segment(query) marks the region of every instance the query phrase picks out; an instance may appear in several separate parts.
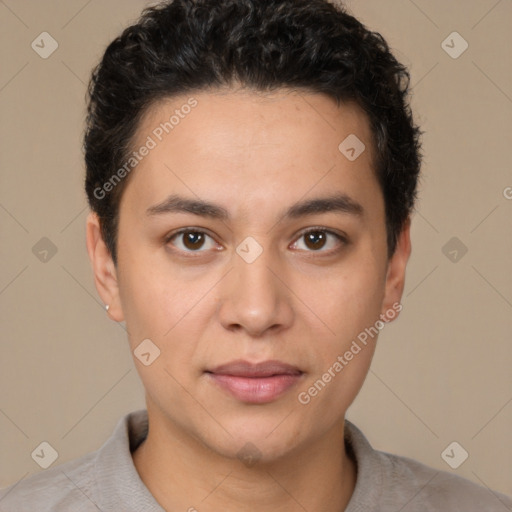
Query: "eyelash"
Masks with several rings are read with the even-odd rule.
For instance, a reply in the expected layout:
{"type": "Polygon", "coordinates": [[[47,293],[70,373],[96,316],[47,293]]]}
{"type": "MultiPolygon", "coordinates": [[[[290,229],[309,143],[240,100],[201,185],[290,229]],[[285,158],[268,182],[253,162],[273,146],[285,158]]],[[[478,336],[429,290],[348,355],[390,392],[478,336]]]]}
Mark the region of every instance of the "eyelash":
{"type": "MultiPolygon", "coordinates": [[[[313,250],[305,251],[313,254],[318,253],[325,255],[332,255],[339,252],[343,247],[349,244],[349,241],[347,237],[325,228],[319,227],[313,227],[306,230],[299,234],[295,241],[297,241],[311,233],[320,233],[332,235],[340,242],[341,247],[325,251],[321,249],[316,251],[313,250]]],[[[199,228],[187,227],[179,230],[170,234],[165,237],[165,244],[169,243],[176,237],[185,233],[196,233],[205,235],[213,239],[213,237],[207,232],[199,228]]],[[[202,253],[209,252],[200,250],[196,251],[184,251],[180,249],[175,249],[175,251],[187,256],[184,257],[194,258],[202,253]]]]}

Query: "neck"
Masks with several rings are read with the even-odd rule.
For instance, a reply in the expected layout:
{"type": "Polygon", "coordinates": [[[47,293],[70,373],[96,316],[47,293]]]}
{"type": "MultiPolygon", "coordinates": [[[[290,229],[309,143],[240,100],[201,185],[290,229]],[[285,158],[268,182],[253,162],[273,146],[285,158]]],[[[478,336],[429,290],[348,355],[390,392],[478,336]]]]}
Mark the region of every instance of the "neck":
{"type": "Polygon", "coordinates": [[[272,510],[276,512],[288,512],[300,510],[314,510],[320,512],[339,512],[344,511],[354,490],[356,479],[356,464],[347,454],[343,438],[344,421],[308,446],[297,449],[287,456],[269,463],[246,466],[237,459],[229,459],[221,456],[179,430],[173,425],[161,428],[161,424],[152,420],[148,410],[150,428],[147,438],[132,455],[135,466],[143,482],[164,510],[178,510],[212,512],[220,510],[256,512],[272,510]]]}

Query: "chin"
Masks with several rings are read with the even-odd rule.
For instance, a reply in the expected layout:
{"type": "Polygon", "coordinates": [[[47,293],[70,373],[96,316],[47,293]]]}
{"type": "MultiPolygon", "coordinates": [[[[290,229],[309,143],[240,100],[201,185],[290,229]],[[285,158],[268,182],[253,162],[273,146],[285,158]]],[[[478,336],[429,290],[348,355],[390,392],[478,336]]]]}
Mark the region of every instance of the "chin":
{"type": "MultiPolygon", "coordinates": [[[[297,426],[291,423],[286,424],[286,411],[279,414],[270,414],[265,418],[262,412],[257,412],[251,417],[239,417],[231,421],[219,419],[219,421],[231,435],[227,434],[224,430],[215,428],[215,433],[220,435],[214,438],[205,432],[201,432],[206,435],[206,440],[202,434],[202,441],[212,450],[223,457],[232,459],[237,458],[249,466],[256,462],[263,463],[272,463],[289,454],[301,444],[302,437],[299,433],[297,426]]],[[[210,435],[213,431],[208,429],[210,435]]]]}

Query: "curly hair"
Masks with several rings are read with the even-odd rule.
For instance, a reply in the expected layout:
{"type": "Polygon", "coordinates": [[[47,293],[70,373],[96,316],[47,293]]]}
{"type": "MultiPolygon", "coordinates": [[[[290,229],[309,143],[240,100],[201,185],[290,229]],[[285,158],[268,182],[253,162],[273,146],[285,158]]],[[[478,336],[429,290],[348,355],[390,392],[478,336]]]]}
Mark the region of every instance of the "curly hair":
{"type": "Polygon", "coordinates": [[[108,45],[100,62],[94,69],[89,83],[86,127],[84,145],[86,169],[85,188],[90,208],[99,216],[102,236],[115,264],[120,200],[130,174],[107,193],[97,191],[128,159],[141,118],[155,102],[175,96],[238,83],[253,90],[262,92],[288,88],[327,95],[338,103],[354,102],[367,114],[373,139],[375,173],[384,197],[389,258],[394,253],[398,237],[414,207],[421,162],[420,129],[415,125],[408,101],[410,77],[407,68],[396,60],[380,33],[370,31],[341,5],[325,0],[172,0],[144,9],[139,20],[108,45]]]}

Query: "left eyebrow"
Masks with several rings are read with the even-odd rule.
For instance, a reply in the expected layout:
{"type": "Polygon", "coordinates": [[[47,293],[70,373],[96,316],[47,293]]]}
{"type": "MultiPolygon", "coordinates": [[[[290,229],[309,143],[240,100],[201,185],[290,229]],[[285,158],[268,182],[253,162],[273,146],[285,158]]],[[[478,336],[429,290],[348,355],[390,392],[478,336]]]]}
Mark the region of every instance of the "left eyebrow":
{"type": "MultiPolygon", "coordinates": [[[[315,198],[300,202],[294,204],[287,209],[282,216],[285,219],[296,219],[306,216],[331,212],[336,212],[353,215],[359,217],[364,216],[364,209],[362,205],[345,194],[336,194],[328,197],[315,198]]],[[[151,216],[160,215],[170,213],[190,213],[199,216],[222,220],[230,220],[230,213],[224,208],[217,204],[198,199],[192,199],[177,195],[171,195],[160,203],[150,207],[146,211],[146,215],[151,216]]]]}
{"type": "Polygon", "coordinates": [[[362,205],[345,194],[335,194],[335,195],[323,198],[316,198],[294,204],[284,213],[284,219],[296,219],[304,216],[331,212],[335,212],[353,215],[359,217],[364,216],[364,209],[362,205]]]}

